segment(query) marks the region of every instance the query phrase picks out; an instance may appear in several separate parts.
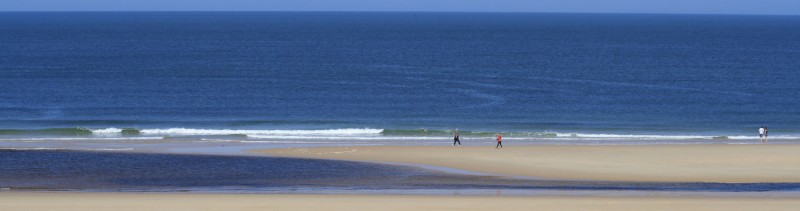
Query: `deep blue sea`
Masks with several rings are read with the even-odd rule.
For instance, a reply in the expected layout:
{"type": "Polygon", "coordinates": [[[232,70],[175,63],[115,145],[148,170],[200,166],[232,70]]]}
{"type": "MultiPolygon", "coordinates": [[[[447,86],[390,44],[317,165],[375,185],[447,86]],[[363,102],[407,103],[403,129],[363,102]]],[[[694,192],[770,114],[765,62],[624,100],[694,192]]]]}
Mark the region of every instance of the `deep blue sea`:
{"type": "Polygon", "coordinates": [[[141,137],[170,138],[215,137],[249,140],[274,139],[418,139],[446,137],[457,127],[463,136],[488,137],[501,130],[510,138],[532,141],[563,138],[652,138],[718,140],[754,138],[760,125],[769,127],[771,138],[800,139],[800,16],[609,14],[465,13],[273,12],[0,12],[0,139],[49,138],[92,138],[141,137]]]}

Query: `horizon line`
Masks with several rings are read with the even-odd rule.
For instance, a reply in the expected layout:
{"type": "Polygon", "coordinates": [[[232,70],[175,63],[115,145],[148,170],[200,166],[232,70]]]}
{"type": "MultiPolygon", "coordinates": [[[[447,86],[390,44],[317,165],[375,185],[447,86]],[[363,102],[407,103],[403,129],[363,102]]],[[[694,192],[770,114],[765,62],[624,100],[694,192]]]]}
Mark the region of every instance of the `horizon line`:
{"type": "Polygon", "coordinates": [[[532,11],[415,11],[411,10],[405,11],[356,10],[0,10],[0,13],[27,12],[320,12],[343,13],[411,13],[503,13],[526,14],[639,14],[662,15],[723,15],[746,16],[800,16],[800,14],[789,14],[745,13],[678,13],[660,12],[656,13],[640,12],[554,12],[532,11]]]}

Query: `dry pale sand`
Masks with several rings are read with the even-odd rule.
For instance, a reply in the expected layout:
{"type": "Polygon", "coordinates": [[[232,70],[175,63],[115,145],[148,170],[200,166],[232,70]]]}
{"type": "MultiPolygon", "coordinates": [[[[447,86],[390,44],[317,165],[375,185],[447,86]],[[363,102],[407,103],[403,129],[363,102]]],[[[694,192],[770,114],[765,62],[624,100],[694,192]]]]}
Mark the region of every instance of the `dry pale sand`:
{"type": "Polygon", "coordinates": [[[139,210],[310,210],[499,210],[647,210],[796,210],[800,205],[800,200],[788,198],[748,198],[744,197],[732,198],[650,197],[568,197],[538,196],[534,197],[514,196],[404,196],[378,195],[269,195],[235,194],[113,193],[90,193],[0,192],[0,210],[9,211],[18,210],[22,211],[51,210],[112,210],[116,211],[139,210]]]}
{"type": "Polygon", "coordinates": [[[444,146],[374,146],[299,148],[258,150],[258,152],[276,156],[333,159],[430,165],[494,174],[537,177],[548,179],[667,182],[720,182],[743,183],[778,182],[800,182],[800,145],[622,145],[578,146],[574,145],[516,146],[508,144],[505,149],[496,149],[492,146],[464,146],[460,147],[444,146]]]}

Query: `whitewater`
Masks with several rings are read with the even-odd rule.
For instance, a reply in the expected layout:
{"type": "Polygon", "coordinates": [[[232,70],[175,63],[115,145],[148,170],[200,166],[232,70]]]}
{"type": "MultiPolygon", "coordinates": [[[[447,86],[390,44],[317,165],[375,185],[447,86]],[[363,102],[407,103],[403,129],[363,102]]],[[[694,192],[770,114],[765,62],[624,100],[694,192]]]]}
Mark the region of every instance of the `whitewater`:
{"type": "MultiPolygon", "coordinates": [[[[452,141],[453,130],[409,129],[347,128],[304,130],[259,129],[217,129],[195,128],[147,128],[143,129],[110,127],[93,129],[83,128],[60,128],[29,130],[1,130],[0,142],[79,142],[83,141],[120,142],[132,143],[141,142],[158,143],[225,142],[289,144],[336,144],[345,145],[349,144],[400,145],[416,145],[447,144],[452,141]]],[[[626,134],[543,131],[511,131],[502,133],[505,139],[517,144],[673,144],[746,144],[758,139],[756,135],[694,134],[678,134],[674,135],[658,134],[626,134]]],[[[462,140],[475,143],[492,143],[497,133],[492,131],[481,131],[459,130],[462,140]]],[[[789,143],[800,140],[800,136],[784,135],[770,136],[770,139],[789,143]]]]}

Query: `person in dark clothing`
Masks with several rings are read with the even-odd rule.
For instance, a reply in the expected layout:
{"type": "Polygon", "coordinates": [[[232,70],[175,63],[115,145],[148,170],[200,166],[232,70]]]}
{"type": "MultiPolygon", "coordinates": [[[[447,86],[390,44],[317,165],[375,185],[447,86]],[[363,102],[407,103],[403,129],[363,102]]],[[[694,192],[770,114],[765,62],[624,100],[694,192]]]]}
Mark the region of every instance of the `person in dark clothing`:
{"type": "Polygon", "coordinates": [[[453,145],[455,146],[459,146],[461,145],[460,140],[458,129],[457,128],[454,132],[454,141],[453,145]]]}

